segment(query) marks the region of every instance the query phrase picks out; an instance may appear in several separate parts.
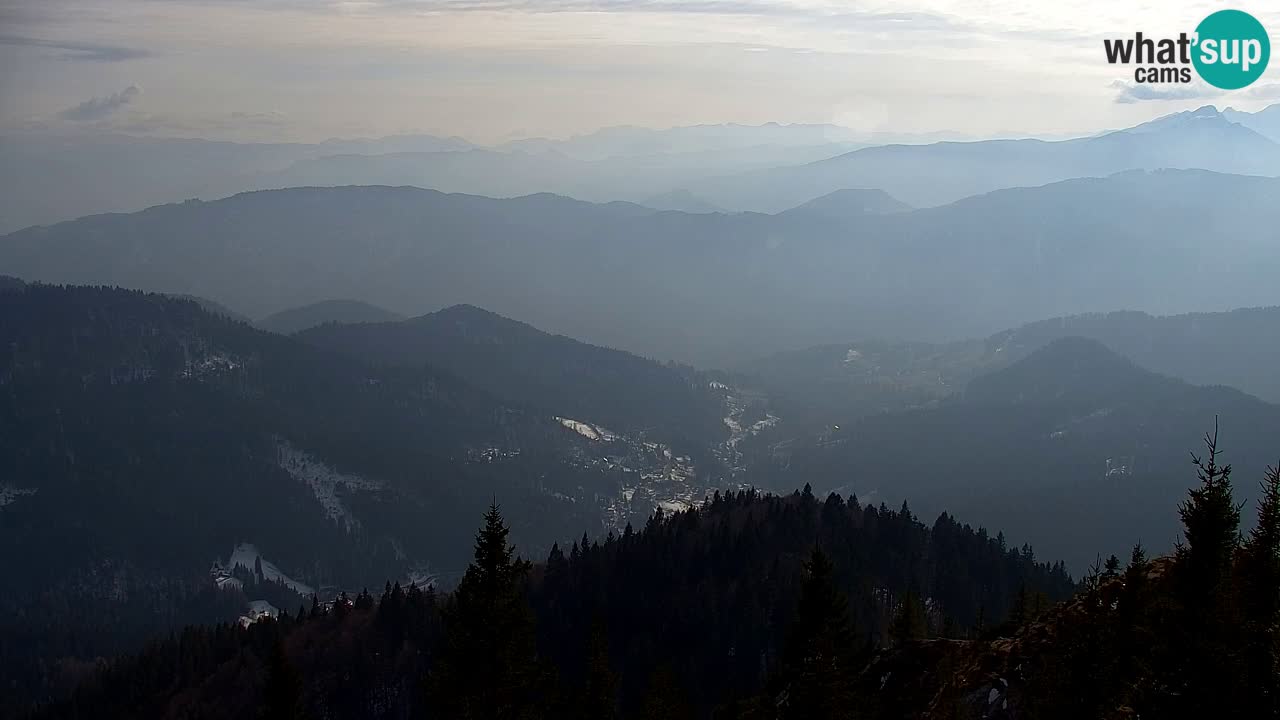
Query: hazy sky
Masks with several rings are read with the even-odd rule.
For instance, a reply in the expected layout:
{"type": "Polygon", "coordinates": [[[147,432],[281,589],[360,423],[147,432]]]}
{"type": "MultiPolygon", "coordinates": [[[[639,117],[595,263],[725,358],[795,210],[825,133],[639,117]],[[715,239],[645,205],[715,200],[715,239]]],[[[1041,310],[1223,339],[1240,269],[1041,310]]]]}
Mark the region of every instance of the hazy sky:
{"type": "Polygon", "coordinates": [[[0,129],[49,128],[253,140],[303,140],[416,132],[461,135],[480,142],[530,135],[564,136],[618,123],[661,127],[697,123],[830,122],[868,131],[925,132],[944,130],[973,135],[1052,134],[1120,127],[1205,102],[1254,109],[1280,99],[1280,60],[1253,89],[1218,96],[1180,86],[1178,99],[1143,99],[1124,85],[1130,74],[1104,63],[1102,37],[1189,31],[1212,10],[1231,5],[1252,12],[1274,33],[1280,29],[1280,6],[1273,2],[1232,5],[1204,2],[1062,2],[926,0],[855,2],[797,0],[0,0],[0,129]]]}

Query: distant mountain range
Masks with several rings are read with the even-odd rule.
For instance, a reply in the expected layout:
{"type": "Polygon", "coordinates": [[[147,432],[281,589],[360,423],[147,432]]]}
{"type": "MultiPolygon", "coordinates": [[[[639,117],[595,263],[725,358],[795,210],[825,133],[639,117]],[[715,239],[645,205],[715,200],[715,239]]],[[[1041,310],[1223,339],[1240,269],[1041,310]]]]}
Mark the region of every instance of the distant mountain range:
{"type": "Polygon", "coordinates": [[[958,142],[958,136],[861,133],[830,125],[704,125],[660,130],[630,127],[609,128],[564,140],[527,139],[484,148],[461,139],[418,135],[304,144],[253,144],[114,136],[72,136],[26,133],[0,138],[0,181],[9,191],[0,201],[0,233],[105,212],[135,211],[149,206],[195,198],[209,200],[245,191],[296,186],[404,185],[500,197],[552,192],[598,202],[626,200],[673,210],[778,212],[846,188],[878,188],[915,207],[938,205],[983,192],[1136,169],[1195,168],[1230,173],[1279,175],[1276,106],[1254,113],[1205,107],[1116,132],[1064,141],[1017,139],[958,142]]]}
{"type": "Polygon", "coordinates": [[[840,196],[777,215],[661,212],[628,203],[593,204],[545,194],[505,200],[388,187],[308,188],[245,194],[218,201],[161,206],[135,214],[98,216],[0,237],[0,267],[27,280],[123,286],[204,296],[253,317],[336,297],[352,298],[407,315],[466,302],[525,319],[540,327],[603,345],[710,366],[729,366],[786,349],[861,338],[951,340],[985,335],[1041,318],[1127,308],[1162,314],[1276,304],[1273,279],[1280,271],[1275,229],[1280,226],[1280,180],[1192,171],[1137,172],[994,192],[941,207],[876,214],[857,211],[868,197],[885,209],[899,206],[881,193],[840,196]]]}
{"type": "Polygon", "coordinates": [[[1003,188],[1040,185],[1080,177],[1098,177],[1135,169],[1189,168],[1241,174],[1280,175],[1280,144],[1222,114],[1210,105],[1197,110],[1179,113],[1131,128],[1097,136],[1060,141],[1022,140],[998,140],[870,147],[803,165],[766,169],[689,185],[690,191],[723,208],[776,212],[839,189],[851,187],[876,187],[914,206],[934,206],[1003,188]]]}
{"type": "Polygon", "coordinates": [[[0,199],[0,232],[8,232],[35,224],[48,224],[104,212],[131,212],[159,204],[195,198],[213,199],[244,191],[300,185],[402,184],[489,195],[520,195],[551,190],[596,200],[639,199],[660,195],[698,178],[831,157],[861,145],[849,140],[851,131],[839,127],[771,124],[759,126],[711,125],[669,129],[611,128],[565,140],[529,139],[486,149],[459,138],[412,135],[305,143],[247,144],[190,139],[147,138],[118,135],[72,135],[21,133],[0,137],[0,184],[8,191],[0,199]]]}
{"type": "Polygon", "coordinates": [[[875,137],[833,124],[780,124],[746,125],[729,123],[699,125],[659,129],[630,126],[614,126],[560,140],[537,138],[517,140],[502,144],[498,149],[529,153],[552,152],[583,161],[605,160],[614,158],[736,151],[750,151],[761,148],[809,148],[825,146],[848,147],[875,141],[875,137]]]}
{"type": "Polygon", "coordinates": [[[1228,108],[1222,111],[1223,116],[1230,120],[1250,129],[1276,142],[1280,142],[1280,104],[1275,104],[1253,113],[1228,108]]]}

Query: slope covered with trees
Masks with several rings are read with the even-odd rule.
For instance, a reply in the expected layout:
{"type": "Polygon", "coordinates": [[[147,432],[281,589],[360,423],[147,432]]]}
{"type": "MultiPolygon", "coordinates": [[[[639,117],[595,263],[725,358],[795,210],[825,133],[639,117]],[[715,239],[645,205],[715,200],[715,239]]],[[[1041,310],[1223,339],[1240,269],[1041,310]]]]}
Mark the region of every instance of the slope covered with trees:
{"type": "Polygon", "coordinates": [[[195,628],[104,668],[66,700],[39,709],[39,718],[128,717],[141,710],[156,718],[280,717],[711,718],[886,720],[908,717],[1001,719],[1271,717],[1280,712],[1280,584],[1280,467],[1266,470],[1254,530],[1242,537],[1232,478],[1215,431],[1205,437],[1205,452],[1193,454],[1197,479],[1179,509],[1185,541],[1169,556],[1150,558],[1142,544],[1096,565],[1077,589],[1064,573],[944,515],[929,529],[912,516],[833,495],[821,502],[806,491],[783,498],[744,492],[718,498],[704,508],[652,519],[644,529],[576,545],[535,566],[520,558],[496,505],[486,514],[471,563],[456,592],[445,594],[387,584],[379,600],[368,594],[247,628],[195,628]]]}
{"type": "Polygon", "coordinates": [[[944,343],[927,343],[868,339],[798,349],[754,359],[736,366],[744,381],[768,393],[777,412],[786,418],[791,432],[816,432],[870,415],[928,405],[964,390],[971,379],[1010,366],[1054,341],[1071,337],[1091,338],[1146,369],[1199,385],[1225,385],[1274,403],[1280,400],[1280,380],[1273,370],[1280,361],[1280,307],[1266,307],[1217,312],[1158,316],[1132,310],[1067,316],[1034,322],[981,338],[944,343]]]}
{"type": "Polygon", "coordinates": [[[303,341],[377,363],[411,367],[426,363],[448,371],[493,394],[565,417],[598,424],[613,431],[645,434],[690,452],[723,441],[729,432],[724,424],[723,393],[710,389],[708,380],[691,368],[662,364],[621,351],[585,344],[564,336],[547,334],[531,326],[473,306],[460,305],[402,322],[331,324],[313,328],[298,335],[303,341]]]}
{"type": "MultiPolygon", "coordinates": [[[[1082,338],[1065,338],[1046,344],[1013,364],[969,381],[960,392],[920,407],[868,415],[817,436],[797,439],[778,446],[771,459],[755,464],[749,474],[760,487],[784,487],[806,481],[823,490],[838,489],[896,504],[906,499],[923,512],[949,511],[1024,539],[1049,556],[1065,559],[1077,572],[1087,566],[1098,552],[1120,552],[1140,540],[1159,553],[1171,548],[1177,536],[1173,511],[1180,493],[1181,449],[1193,444],[1207,418],[1224,417],[1231,438],[1230,457],[1244,472],[1259,473],[1272,458],[1280,408],[1230,388],[1197,386],[1147,371],[1096,342],[1082,338]]],[[[1252,488],[1244,488],[1244,498],[1253,499],[1252,488]]]]}
{"type": "Polygon", "coordinates": [[[0,561],[13,574],[0,591],[0,627],[7,669],[64,656],[69,661],[119,652],[173,624],[227,616],[228,604],[209,594],[211,561],[226,562],[238,544],[249,543],[299,588],[343,587],[403,577],[408,571],[447,572],[463,564],[470,514],[498,492],[519,504],[511,519],[517,536],[533,547],[549,547],[564,527],[599,528],[599,509],[565,496],[613,486],[599,470],[569,462],[585,441],[547,416],[528,413],[429,366],[379,368],[207,312],[191,301],[114,289],[31,285],[0,301],[0,306],[0,490],[0,561]]]}
{"type": "Polygon", "coordinates": [[[1227,385],[1271,402],[1280,402],[1280,375],[1273,371],[1280,361],[1280,307],[1239,309],[1227,312],[1155,316],[1139,312],[1112,312],[1063,317],[1033,323],[995,335],[987,340],[987,356],[995,363],[997,354],[1003,355],[1004,362],[1011,362],[1056,339],[1072,336],[1094,339],[1145,368],[1201,385],[1227,385]]]}
{"type": "Polygon", "coordinates": [[[293,717],[490,717],[655,718],[736,717],[755,695],[780,687],[808,687],[817,703],[836,686],[848,687],[877,648],[900,647],[927,637],[971,637],[1003,618],[1022,597],[1041,609],[1068,596],[1075,586],[1065,573],[945,515],[925,526],[908,511],[869,506],[835,495],[820,501],[806,490],[783,498],[746,492],[719,497],[702,509],[652,518],[644,529],[554,549],[543,563],[531,567],[511,546],[500,512],[492,507],[476,540],[474,558],[456,591],[446,596],[387,584],[379,601],[363,593],[325,613],[300,608],[292,618],[241,629],[192,629],[133,658],[117,661],[65,703],[50,707],[41,717],[73,716],[90,708],[102,718],[146,710],[151,717],[242,717],[285,706],[293,717]]]}

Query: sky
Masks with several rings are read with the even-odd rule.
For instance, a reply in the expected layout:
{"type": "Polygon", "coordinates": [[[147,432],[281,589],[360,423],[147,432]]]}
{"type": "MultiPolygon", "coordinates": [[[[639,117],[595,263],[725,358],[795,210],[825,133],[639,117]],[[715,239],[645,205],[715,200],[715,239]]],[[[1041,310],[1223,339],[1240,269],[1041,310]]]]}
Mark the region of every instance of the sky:
{"type": "Polygon", "coordinates": [[[1222,94],[1203,86],[1133,87],[1131,70],[1106,65],[1102,38],[1189,32],[1211,11],[1233,6],[1251,12],[1274,34],[1280,27],[1280,6],[1273,2],[1232,5],[1215,2],[875,0],[869,2],[821,0],[0,0],[0,133],[33,129],[259,141],[302,141],[415,133],[455,135],[483,143],[534,136],[563,137],[617,124],[662,127],[708,123],[832,123],[868,133],[948,133],[959,137],[1058,136],[1129,126],[1163,114],[1208,104],[1252,110],[1280,100],[1280,60],[1250,89],[1222,94]]]}

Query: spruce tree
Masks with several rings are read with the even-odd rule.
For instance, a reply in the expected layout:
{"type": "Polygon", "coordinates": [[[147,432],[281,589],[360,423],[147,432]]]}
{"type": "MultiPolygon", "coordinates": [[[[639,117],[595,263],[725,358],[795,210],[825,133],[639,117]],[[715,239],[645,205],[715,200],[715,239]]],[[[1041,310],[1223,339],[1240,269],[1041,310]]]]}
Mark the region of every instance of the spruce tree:
{"type": "Polygon", "coordinates": [[[610,720],[617,717],[617,679],[610,667],[607,637],[602,623],[597,620],[592,626],[591,634],[588,641],[586,675],[578,715],[583,720],[610,720]]]}
{"type": "Polygon", "coordinates": [[[1231,568],[1231,563],[1239,541],[1240,506],[1235,504],[1232,493],[1231,465],[1219,465],[1218,427],[1216,419],[1214,431],[1203,438],[1208,454],[1202,457],[1192,453],[1192,461],[1196,468],[1200,485],[1189,490],[1189,498],[1179,506],[1185,543],[1178,548],[1178,561],[1186,582],[1184,586],[1188,591],[1188,600],[1194,605],[1203,606],[1221,591],[1231,568]]]}
{"type": "Polygon", "coordinates": [[[443,653],[430,678],[431,695],[442,716],[464,720],[510,720],[540,717],[545,693],[539,685],[541,678],[540,663],[535,650],[534,619],[523,588],[530,564],[516,556],[514,547],[508,543],[509,531],[495,502],[485,515],[485,525],[477,534],[474,556],[445,612],[446,641],[443,653]]]}
{"type": "Polygon", "coordinates": [[[1179,506],[1185,542],[1177,548],[1176,557],[1184,615],[1180,632],[1186,638],[1177,681],[1183,707],[1195,715],[1222,712],[1224,697],[1239,698],[1238,688],[1242,681],[1241,648],[1235,636],[1239,624],[1236,599],[1231,586],[1233,563],[1240,541],[1239,529],[1240,507],[1233,499],[1230,464],[1220,464],[1217,421],[1214,430],[1204,438],[1207,454],[1202,457],[1192,453],[1192,461],[1196,468],[1199,485],[1189,491],[1189,498],[1179,506]]]}
{"type": "Polygon", "coordinates": [[[1261,484],[1261,494],[1257,515],[1257,523],[1241,553],[1241,586],[1245,639],[1246,687],[1253,705],[1268,716],[1280,716],[1280,464],[1267,468],[1265,479],[1261,484]]]}
{"type": "Polygon", "coordinates": [[[263,689],[263,700],[261,716],[264,720],[297,720],[302,717],[302,683],[299,675],[285,653],[282,639],[278,639],[273,645],[267,661],[267,677],[263,689]]]}
{"type": "Polygon", "coordinates": [[[1265,479],[1261,484],[1261,493],[1257,516],[1257,523],[1244,547],[1243,560],[1246,566],[1243,575],[1247,583],[1248,607],[1253,620],[1268,623],[1275,623],[1280,609],[1280,465],[1267,468],[1265,479]]]}
{"type": "Polygon", "coordinates": [[[854,655],[854,635],[846,598],[835,586],[833,564],[821,549],[815,548],[806,564],[797,613],[784,652],[779,704],[782,718],[816,720],[848,718],[853,701],[854,655]]]}

